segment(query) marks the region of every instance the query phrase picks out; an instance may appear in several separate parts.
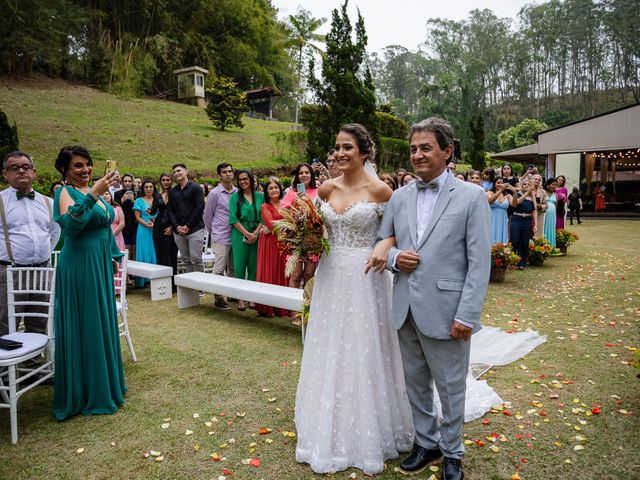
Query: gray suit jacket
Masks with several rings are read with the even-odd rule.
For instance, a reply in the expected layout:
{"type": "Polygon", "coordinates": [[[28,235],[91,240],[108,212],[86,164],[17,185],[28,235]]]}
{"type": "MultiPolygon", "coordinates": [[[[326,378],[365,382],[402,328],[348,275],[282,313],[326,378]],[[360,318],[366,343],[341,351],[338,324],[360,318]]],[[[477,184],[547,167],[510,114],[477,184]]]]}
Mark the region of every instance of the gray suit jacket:
{"type": "Polygon", "coordinates": [[[434,207],[428,224],[421,238],[416,242],[416,224],[417,190],[415,182],[394,192],[386,207],[379,231],[380,239],[395,236],[396,246],[389,253],[387,266],[390,270],[395,255],[401,250],[414,250],[421,256],[418,266],[412,273],[396,272],[394,278],[393,301],[393,326],[398,330],[403,324],[410,308],[417,327],[425,336],[437,339],[448,339],[452,323],[456,319],[471,323],[474,331],[479,330],[481,312],[489,280],[490,266],[490,211],[484,191],[478,186],[458,180],[450,173],[434,207]]]}

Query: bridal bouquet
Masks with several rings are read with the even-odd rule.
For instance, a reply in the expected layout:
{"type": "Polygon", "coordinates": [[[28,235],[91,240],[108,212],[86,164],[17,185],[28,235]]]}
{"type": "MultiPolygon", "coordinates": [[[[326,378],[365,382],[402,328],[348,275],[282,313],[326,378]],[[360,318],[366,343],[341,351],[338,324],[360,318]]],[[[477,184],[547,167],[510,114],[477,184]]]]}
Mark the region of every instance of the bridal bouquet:
{"type": "Polygon", "coordinates": [[[309,197],[304,196],[296,198],[294,202],[290,207],[279,210],[284,219],[273,221],[273,232],[276,236],[280,252],[289,256],[286,264],[285,273],[288,277],[292,274],[298,261],[315,255],[319,255],[323,252],[329,253],[329,245],[325,233],[323,216],[316,208],[309,197]]]}

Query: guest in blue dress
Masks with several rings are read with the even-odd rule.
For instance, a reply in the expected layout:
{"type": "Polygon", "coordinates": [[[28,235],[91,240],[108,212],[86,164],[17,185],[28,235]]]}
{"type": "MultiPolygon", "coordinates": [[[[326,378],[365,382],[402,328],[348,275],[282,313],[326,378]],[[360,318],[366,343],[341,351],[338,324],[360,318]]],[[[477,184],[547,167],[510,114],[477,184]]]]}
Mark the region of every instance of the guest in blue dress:
{"type": "MultiPolygon", "coordinates": [[[[157,214],[151,215],[150,213],[154,199],[157,195],[155,185],[151,179],[146,179],[141,185],[142,195],[136,199],[133,209],[135,214],[135,218],[139,225],[136,238],[136,261],[153,264],[157,263],[155,248],[153,240],[153,231],[154,221],[157,214]]],[[[142,277],[137,277],[135,283],[135,287],[143,287],[150,280],[142,277]]]]}
{"type": "Polygon", "coordinates": [[[493,187],[495,179],[495,170],[490,167],[483,171],[481,185],[485,191],[490,191],[493,187]]]}
{"type": "Polygon", "coordinates": [[[514,196],[515,189],[509,184],[504,182],[502,178],[499,177],[495,179],[492,189],[487,192],[487,199],[489,203],[491,211],[491,243],[507,243],[509,240],[509,224],[507,212],[510,205],[515,208],[517,202],[514,196]]]}
{"type": "Polygon", "coordinates": [[[547,195],[547,209],[545,213],[544,220],[543,237],[550,243],[552,247],[556,247],[556,211],[557,197],[555,193],[557,186],[557,181],[552,178],[547,180],[545,187],[547,195]]]}

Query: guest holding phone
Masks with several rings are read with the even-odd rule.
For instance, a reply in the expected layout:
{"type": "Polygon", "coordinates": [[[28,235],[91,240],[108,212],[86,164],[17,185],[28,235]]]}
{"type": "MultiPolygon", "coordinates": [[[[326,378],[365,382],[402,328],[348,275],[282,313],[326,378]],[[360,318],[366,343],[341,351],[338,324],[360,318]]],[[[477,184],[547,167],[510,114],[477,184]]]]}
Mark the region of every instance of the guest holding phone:
{"type": "MultiPolygon", "coordinates": [[[[264,194],[257,192],[253,174],[246,170],[236,170],[235,175],[238,190],[232,193],[229,202],[229,224],[233,226],[231,239],[235,278],[256,281],[258,254],[258,238],[262,227],[260,213],[261,207],[264,202],[264,194]]],[[[238,309],[244,311],[246,307],[244,300],[238,300],[238,309]]]]}
{"type": "Polygon", "coordinates": [[[135,253],[137,229],[137,223],[133,209],[136,198],[134,190],[134,177],[130,174],[124,174],[121,178],[123,188],[115,193],[113,199],[122,208],[125,220],[125,226],[122,233],[124,239],[125,247],[129,252],[129,257],[135,259],[135,253]]]}
{"type": "Polygon", "coordinates": [[[123,253],[117,247],[110,227],[114,217],[114,210],[101,197],[114,182],[114,173],[109,173],[90,186],[93,169],[92,157],[83,146],[63,147],[59,154],[54,167],[65,177],[66,185],[57,191],[54,200],[54,220],[60,225],[65,236],[65,244],[59,256],[56,272],[54,309],[55,349],[55,364],[54,417],[60,421],[75,415],[113,414],[123,402],[127,390],[123,370],[113,277],[123,253]]]}

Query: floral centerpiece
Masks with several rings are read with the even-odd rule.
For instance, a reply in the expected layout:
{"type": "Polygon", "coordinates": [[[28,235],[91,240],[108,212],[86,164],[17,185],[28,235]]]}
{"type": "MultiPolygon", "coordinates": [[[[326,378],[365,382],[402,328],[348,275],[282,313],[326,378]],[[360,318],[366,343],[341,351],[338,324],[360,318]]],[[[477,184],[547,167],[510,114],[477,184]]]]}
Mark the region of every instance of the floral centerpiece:
{"type": "Polygon", "coordinates": [[[560,250],[561,252],[566,253],[569,246],[574,243],[579,239],[578,235],[568,230],[564,229],[556,229],[556,245],[560,250]]]}
{"type": "Polygon", "coordinates": [[[528,261],[531,266],[542,266],[545,259],[549,257],[552,251],[550,243],[544,238],[538,238],[530,240],[528,250],[528,261]]]}
{"type": "Polygon", "coordinates": [[[490,281],[496,282],[500,283],[504,281],[505,273],[506,269],[514,269],[520,260],[520,258],[513,250],[511,243],[496,243],[492,245],[491,252],[491,272],[490,281]]]}
{"type": "Polygon", "coordinates": [[[324,252],[329,253],[329,244],[325,234],[324,219],[322,215],[314,205],[312,200],[308,196],[297,197],[290,207],[280,210],[283,220],[273,221],[273,232],[276,236],[280,252],[288,256],[285,272],[288,277],[292,274],[298,261],[324,252]]]}

